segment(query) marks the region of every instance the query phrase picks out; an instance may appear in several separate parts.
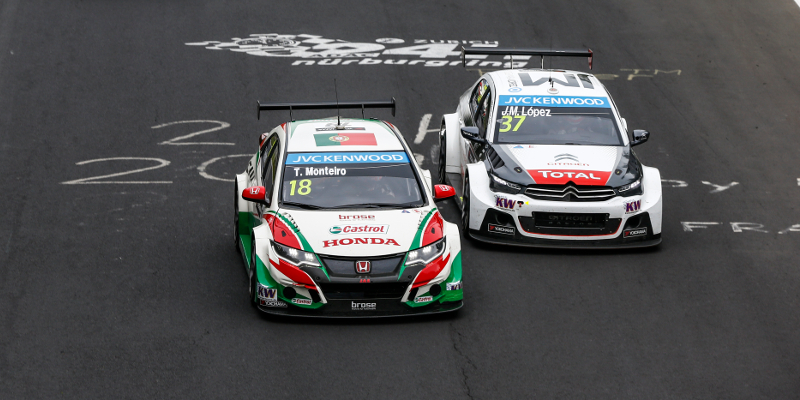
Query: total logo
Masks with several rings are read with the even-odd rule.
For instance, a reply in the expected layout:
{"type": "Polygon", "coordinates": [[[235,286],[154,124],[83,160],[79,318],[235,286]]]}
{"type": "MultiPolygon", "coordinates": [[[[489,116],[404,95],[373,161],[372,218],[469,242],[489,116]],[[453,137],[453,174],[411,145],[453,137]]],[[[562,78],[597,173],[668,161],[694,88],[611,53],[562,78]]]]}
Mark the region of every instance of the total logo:
{"type": "Polygon", "coordinates": [[[627,214],[638,212],[641,208],[641,200],[636,200],[634,201],[624,202],[625,212],[627,214]]]}
{"type": "Polygon", "coordinates": [[[381,225],[371,224],[363,224],[359,225],[348,225],[332,226],[329,230],[330,233],[335,235],[354,234],[387,234],[389,226],[385,224],[381,225]]]}
{"type": "MultiPolygon", "coordinates": [[[[562,171],[564,172],[556,171],[538,171],[544,178],[548,178],[548,173],[550,178],[562,178],[566,176],[568,178],[572,178],[579,179],[583,178],[584,179],[601,180],[602,178],[594,176],[594,172],[589,172],[588,176],[582,172],[576,172],[562,171]]],[[[567,165],[574,165],[576,164],[560,163],[567,165]]],[[[587,164],[579,164],[582,165],[589,165],[587,164]]]]}
{"type": "Polygon", "coordinates": [[[358,302],[352,301],[351,304],[351,309],[354,310],[359,311],[363,311],[376,310],[376,303],[364,302],[358,302]]]}
{"type": "Polygon", "coordinates": [[[375,216],[373,215],[339,215],[339,220],[350,221],[370,221],[375,220],[375,216]]]}
{"type": "Polygon", "coordinates": [[[343,238],[345,239],[323,240],[323,248],[339,246],[346,246],[356,244],[383,245],[389,245],[400,246],[398,242],[390,238],[386,239],[380,238],[343,238]]]}
{"type": "Polygon", "coordinates": [[[302,305],[311,305],[312,303],[313,302],[309,299],[293,298],[292,301],[292,303],[302,305]]]}

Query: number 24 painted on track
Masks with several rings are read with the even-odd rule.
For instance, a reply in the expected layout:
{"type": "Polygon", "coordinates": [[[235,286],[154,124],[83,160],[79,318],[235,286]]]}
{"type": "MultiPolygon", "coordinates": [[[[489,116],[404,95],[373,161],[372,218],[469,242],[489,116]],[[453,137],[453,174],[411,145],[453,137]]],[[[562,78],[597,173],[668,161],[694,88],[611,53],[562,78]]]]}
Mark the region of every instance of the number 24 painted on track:
{"type": "MultiPolygon", "coordinates": [[[[503,116],[502,121],[503,127],[499,129],[499,132],[508,132],[511,128],[512,116],[503,116]]],[[[513,128],[513,132],[517,131],[526,118],[526,116],[514,116],[513,119],[517,119],[519,120],[513,128]]]]}

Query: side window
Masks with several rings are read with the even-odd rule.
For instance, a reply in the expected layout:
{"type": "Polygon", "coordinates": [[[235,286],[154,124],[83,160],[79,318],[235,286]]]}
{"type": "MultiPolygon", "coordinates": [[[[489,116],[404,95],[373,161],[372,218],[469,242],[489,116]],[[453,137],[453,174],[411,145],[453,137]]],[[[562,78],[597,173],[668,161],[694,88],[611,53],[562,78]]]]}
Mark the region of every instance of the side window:
{"type": "Polygon", "coordinates": [[[273,136],[269,144],[270,150],[267,157],[264,160],[262,177],[263,179],[263,185],[266,189],[267,197],[271,197],[272,195],[274,183],[280,156],[279,145],[277,136],[273,136]]]}
{"type": "Polygon", "coordinates": [[[471,112],[473,117],[473,122],[477,110],[483,99],[484,99],[485,93],[488,88],[488,82],[483,78],[478,84],[471,95],[469,103],[471,112]]]}
{"type": "Polygon", "coordinates": [[[475,125],[479,130],[481,137],[486,138],[486,130],[489,123],[491,117],[490,114],[492,107],[492,97],[490,89],[486,89],[483,95],[475,113],[474,118],[475,125]]]}

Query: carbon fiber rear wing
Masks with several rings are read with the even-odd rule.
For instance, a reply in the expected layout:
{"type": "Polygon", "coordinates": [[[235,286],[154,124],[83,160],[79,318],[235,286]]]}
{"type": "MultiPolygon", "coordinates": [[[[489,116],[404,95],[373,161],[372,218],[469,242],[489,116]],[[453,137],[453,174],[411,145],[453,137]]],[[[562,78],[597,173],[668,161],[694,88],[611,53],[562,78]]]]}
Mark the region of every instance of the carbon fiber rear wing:
{"type": "Polygon", "coordinates": [[[392,112],[392,116],[395,116],[396,108],[396,102],[394,96],[390,100],[386,101],[375,100],[367,101],[362,101],[340,102],[336,101],[330,102],[296,102],[274,103],[262,103],[258,100],[257,117],[260,121],[260,111],[283,110],[289,110],[291,119],[293,120],[292,111],[297,110],[326,109],[362,109],[362,117],[364,117],[364,110],[368,108],[370,109],[379,108],[391,108],[392,112]]]}
{"type": "Polygon", "coordinates": [[[541,67],[544,69],[543,60],[545,56],[572,57],[588,57],[589,68],[592,69],[593,57],[593,53],[591,49],[564,49],[560,50],[542,49],[523,49],[501,48],[464,48],[462,45],[461,57],[463,66],[466,67],[466,55],[507,55],[511,56],[511,64],[513,68],[513,55],[540,56],[542,59],[541,67]]]}

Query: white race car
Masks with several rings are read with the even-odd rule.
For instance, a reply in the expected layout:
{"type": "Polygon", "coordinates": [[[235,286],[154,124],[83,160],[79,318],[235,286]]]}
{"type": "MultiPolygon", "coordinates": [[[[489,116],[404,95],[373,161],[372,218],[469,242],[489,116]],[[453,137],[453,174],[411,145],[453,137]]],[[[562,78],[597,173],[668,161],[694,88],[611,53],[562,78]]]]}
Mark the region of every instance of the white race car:
{"type": "MultiPolygon", "coordinates": [[[[335,118],[286,122],[261,135],[258,152],[251,159],[245,172],[236,176],[235,191],[234,235],[236,247],[241,253],[249,275],[249,298],[253,305],[267,313],[330,317],[367,317],[420,314],[454,311],[462,307],[461,260],[459,229],[457,225],[445,222],[433,201],[453,196],[455,190],[445,185],[432,185],[429,171],[421,170],[399,131],[390,123],[378,120],[335,118]]],[[[395,107],[393,99],[389,102],[259,104],[259,110],[285,110],[395,107]]]]}
{"type": "MultiPolygon", "coordinates": [[[[443,116],[440,138],[439,180],[454,186],[462,209],[462,223],[469,237],[487,242],[536,247],[611,248],[656,246],[661,242],[662,202],[660,174],[658,170],[641,164],[631,147],[644,143],[650,132],[635,129],[629,138],[626,120],[621,117],[606,88],[595,76],[583,72],[539,68],[502,70],[486,73],[461,96],[455,113],[443,116]]],[[[573,56],[588,57],[591,66],[592,50],[484,49],[464,49],[461,58],[471,55],[573,56]]]]}

